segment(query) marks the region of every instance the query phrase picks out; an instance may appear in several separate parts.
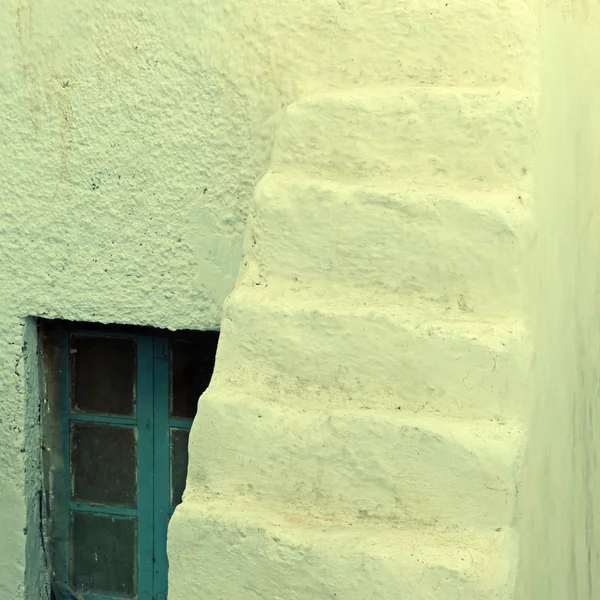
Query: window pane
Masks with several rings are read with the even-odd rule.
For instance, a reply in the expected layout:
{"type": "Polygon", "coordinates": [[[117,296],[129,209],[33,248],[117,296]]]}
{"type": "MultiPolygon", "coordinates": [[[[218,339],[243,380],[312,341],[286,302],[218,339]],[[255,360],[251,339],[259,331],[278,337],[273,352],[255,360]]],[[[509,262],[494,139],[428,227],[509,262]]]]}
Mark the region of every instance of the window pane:
{"type": "Polygon", "coordinates": [[[137,344],[135,340],[89,336],[72,336],[70,352],[71,360],[71,408],[73,412],[95,413],[134,416],[135,408],[137,361],[137,344]]]}
{"type": "Polygon", "coordinates": [[[71,441],[70,445],[71,463],[71,493],[73,502],[112,505],[133,508],[137,505],[137,490],[136,471],[137,463],[136,440],[136,431],[131,428],[83,423],[72,423],[71,428],[71,441]]]}
{"type": "Polygon", "coordinates": [[[196,413],[198,399],[208,386],[213,372],[218,338],[218,332],[205,332],[201,334],[204,339],[200,342],[174,341],[172,345],[171,392],[171,415],[180,418],[193,419],[196,413]]]}
{"type": "Polygon", "coordinates": [[[135,597],[137,585],[137,523],[135,518],[122,518],[74,512],[71,516],[71,533],[70,574],[71,587],[78,592],[93,592],[124,597],[135,597]]]}
{"type": "Polygon", "coordinates": [[[185,489],[188,463],[188,448],[189,430],[184,430],[171,428],[170,433],[170,445],[171,455],[170,459],[171,469],[171,505],[173,508],[181,503],[183,493],[185,489]]]}

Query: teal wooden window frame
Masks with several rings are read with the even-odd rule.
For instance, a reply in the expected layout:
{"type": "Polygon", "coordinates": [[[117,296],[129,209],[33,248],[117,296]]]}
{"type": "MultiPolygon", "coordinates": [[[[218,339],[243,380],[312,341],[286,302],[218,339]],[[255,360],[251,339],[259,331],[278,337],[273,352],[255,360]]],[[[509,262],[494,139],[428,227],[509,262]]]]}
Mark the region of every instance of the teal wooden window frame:
{"type": "MultiPolygon", "coordinates": [[[[113,519],[137,520],[137,600],[166,600],[168,591],[167,531],[169,521],[176,507],[172,506],[171,473],[171,430],[190,432],[193,418],[180,418],[171,416],[171,346],[173,341],[195,341],[173,335],[138,334],[127,331],[77,328],[65,329],[61,337],[60,362],[61,403],[60,430],[64,460],[64,512],[58,528],[58,536],[64,540],[61,570],[63,581],[58,581],[57,589],[62,591],[63,597],[59,600],[113,600],[132,597],[73,591],[70,586],[71,552],[70,525],[73,515],[84,514],[107,516],[113,519]],[[71,429],[74,423],[84,423],[132,429],[137,427],[137,507],[133,508],[73,502],[71,495],[71,429]],[[134,417],[74,412],[71,405],[71,341],[73,336],[84,337],[130,339],[137,344],[136,409],[134,417]]],[[[197,332],[193,335],[212,334],[218,336],[217,332],[197,332]]]]}

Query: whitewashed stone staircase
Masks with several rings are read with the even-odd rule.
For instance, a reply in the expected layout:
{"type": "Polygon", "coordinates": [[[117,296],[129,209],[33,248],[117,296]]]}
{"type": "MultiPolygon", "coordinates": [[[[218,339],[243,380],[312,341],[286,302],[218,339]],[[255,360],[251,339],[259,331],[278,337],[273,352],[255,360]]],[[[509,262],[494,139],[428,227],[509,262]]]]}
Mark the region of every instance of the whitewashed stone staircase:
{"type": "Polygon", "coordinates": [[[258,186],[251,211],[243,268],[236,289],[225,306],[217,365],[210,389],[201,399],[191,441],[187,496],[171,523],[171,598],[236,599],[458,600],[511,598],[518,549],[514,531],[529,351],[518,272],[528,238],[527,193],[531,171],[534,100],[526,94],[506,89],[417,88],[387,87],[313,96],[289,107],[277,133],[270,170],[258,186]]]}

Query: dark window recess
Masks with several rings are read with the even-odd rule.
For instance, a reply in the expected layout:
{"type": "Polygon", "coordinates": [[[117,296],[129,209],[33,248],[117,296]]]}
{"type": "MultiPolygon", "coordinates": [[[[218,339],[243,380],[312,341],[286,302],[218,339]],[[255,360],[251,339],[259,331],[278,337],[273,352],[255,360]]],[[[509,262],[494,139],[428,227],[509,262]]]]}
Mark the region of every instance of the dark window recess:
{"type": "Polygon", "coordinates": [[[40,327],[41,358],[44,362],[48,402],[42,406],[43,447],[53,449],[44,453],[44,493],[48,503],[49,564],[57,600],[80,597],[84,600],[154,600],[168,597],[167,529],[169,521],[185,490],[188,466],[188,440],[199,397],[208,386],[213,372],[218,332],[171,332],[128,327],[122,328],[43,321],[40,327]]]}
{"type": "Polygon", "coordinates": [[[134,416],[136,408],[137,345],[135,340],[85,335],[72,335],[70,346],[71,380],[71,408],[73,412],[134,416]]]}
{"type": "Polygon", "coordinates": [[[188,463],[188,450],[189,430],[170,428],[170,453],[171,475],[171,507],[175,507],[181,503],[186,482],[188,463]]]}
{"type": "Polygon", "coordinates": [[[218,336],[215,332],[206,332],[202,334],[202,342],[174,341],[171,347],[171,416],[176,418],[193,419],[196,413],[198,400],[201,394],[208,388],[213,372],[218,336]]]}

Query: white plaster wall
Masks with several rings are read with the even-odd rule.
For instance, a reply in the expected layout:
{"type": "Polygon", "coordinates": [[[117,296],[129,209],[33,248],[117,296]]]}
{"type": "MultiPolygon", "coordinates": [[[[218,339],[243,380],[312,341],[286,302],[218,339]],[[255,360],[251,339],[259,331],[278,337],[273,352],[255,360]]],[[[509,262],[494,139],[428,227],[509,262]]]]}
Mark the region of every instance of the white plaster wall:
{"type": "Polygon", "coordinates": [[[171,600],[204,596],[218,600],[273,598],[482,598],[511,599],[518,557],[514,536],[516,488],[528,401],[527,319],[520,286],[523,245],[528,227],[536,109],[532,75],[536,69],[536,14],[529,2],[415,2],[399,0],[279,2],[257,0],[251,3],[224,2],[207,6],[204,51],[237,81],[250,77],[243,62],[249,55],[269,66],[264,83],[276,82],[282,105],[270,121],[276,133],[268,171],[255,191],[241,275],[226,305],[213,384],[201,400],[191,440],[187,493],[170,524],[171,600]]]}
{"type": "Polygon", "coordinates": [[[539,236],[532,274],[538,324],[534,373],[536,394],[524,475],[522,511],[522,564],[520,597],[524,600],[591,600],[600,597],[600,414],[599,410],[600,372],[600,6],[597,2],[574,1],[570,2],[543,2],[541,17],[543,59],[541,85],[541,111],[537,174],[537,211],[539,236]]]}
{"type": "MultiPolygon", "coordinates": [[[[217,328],[223,301],[233,286],[238,267],[247,203],[260,170],[250,138],[251,99],[220,73],[203,63],[200,42],[205,30],[199,1],[137,1],[5,0],[0,17],[0,317],[0,596],[1,600],[23,599],[26,544],[24,528],[35,524],[39,441],[37,432],[35,334],[30,316],[141,324],[172,328],[217,328]]],[[[26,543],[30,562],[27,597],[38,600],[43,581],[38,581],[40,561],[37,533],[31,530],[26,543]]]]}
{"type": "MultiPolygon", "coordinates": [[[[223,300],[233,287],[240,255],[247,202],[269,159],[271,133],[282,107],[311,93],[381,84],[495,86],[527,89],[536,71],[535,61],[526,60],[538,46],[529,2],[505,1],[500,12],[495,1],[459,2],[356,0],[273,1],[137,0],[131,3],[54,0],[6,0],[0,27],[0,146],[3,158],[0,179],[0,521],[0,599],[24,596],[26,505],[36,506],[24,493],[28,459],[27,490],[35,490],[35,457],[24,448],[35,449],[35,411],[26,412],[26,397],[35,397],[34,362],[26,365],[23,341],[35,342],[28,315],[145,324],[172,328],[217,326],[223,300]]],[[[594,598],[593,577],[598,575],[596,526],[589,517],[597,480],[594,400],[599,350],[595,336],[598,283],[594,275],[599,251],[595,204],[598,155],[593,143],[600,133],[593,97],[597,92],[600,19],[595,8],[582,2],[554,3],[543,19],[545,38],[543,136],[539,169],[540,254],[536,266],[540,319],[536,373],[539,389],[525,479],[522,599],[594,598]]],[[[30,599],[40,586],[30,577],[30,599]]],[[[35,564],[36,545],[28,550],[35,564]]]]}

